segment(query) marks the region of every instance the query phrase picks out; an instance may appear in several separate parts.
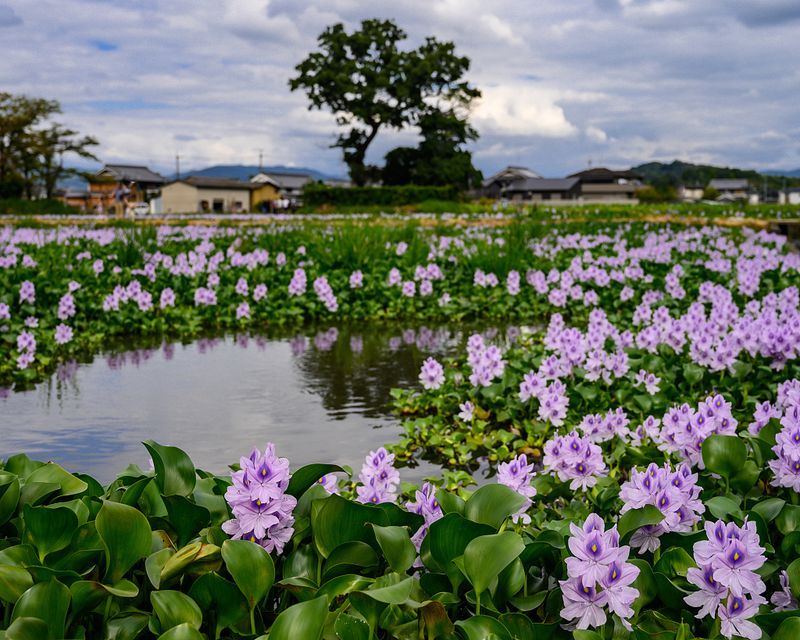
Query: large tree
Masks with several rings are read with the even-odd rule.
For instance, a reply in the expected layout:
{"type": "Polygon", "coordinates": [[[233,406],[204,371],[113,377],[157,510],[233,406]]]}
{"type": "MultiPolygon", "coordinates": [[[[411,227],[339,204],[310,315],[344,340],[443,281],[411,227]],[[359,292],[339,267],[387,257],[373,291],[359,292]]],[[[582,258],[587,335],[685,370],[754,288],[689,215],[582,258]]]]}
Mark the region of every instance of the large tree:
{"type": "Polygon", "coordinates": [[[17,196],[23,195],[29,199],[42,194],[49,198],[53,196],[58,180],[77,173],[75,169],[63,166],[64,155],[72,154],[83,158],[97,160],[89,148],[98,144],[97,140],[89,136],[80,137],[78,133],[51,121],[51,117],[62,112],[57,101],[16,95],[0,92],[0,197],[17,196]]]}
{"type": "Polygon", "coordinates": [[[467,111],[472,100],[480,96],[480,91],[463,79],[470,66],[469,58],[456,55],[454,44],[429,37],[416,49],[404,51],[397,46],[407,35],[393,21],[372,19],[363,21],[359,30],[349,33],[341,23],[327,28],[318,38],[319,50],[312,53],[296,67],[297,75],[288,82],[292,90],[304,89],[310,101],[309,109],[327,109],[334,113],[337,124],[347,128],[332,146],[341,148],[353,182],[362,186],[371,173],[365,162],[367,150],[381,128],[399,129],[411,125],[418,125],[424,116],[436,112],[459,114],[467,111]]]}

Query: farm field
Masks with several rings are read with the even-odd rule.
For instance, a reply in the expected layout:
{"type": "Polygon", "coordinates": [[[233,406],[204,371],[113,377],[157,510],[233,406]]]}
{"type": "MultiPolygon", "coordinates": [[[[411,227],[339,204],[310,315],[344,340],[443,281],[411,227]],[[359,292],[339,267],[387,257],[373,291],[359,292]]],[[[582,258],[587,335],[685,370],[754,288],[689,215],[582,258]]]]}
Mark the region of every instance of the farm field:
{"type": "MultiPolygon", "coordinates": [[[[196,465],[166,426],[112,473],[51,462],[44,427],[36,457],[0,444],[0,602],[7,638],[101,638],[578,638],[800,638],[800,252],[774,224],[797,217],[794,210],[763,207],[711,216],[702,209],[640,207],[618,220],[619,210],[595,208],[572,218],[563,210],[455,216],[389,216],[240,219],[238,224],[176,219],[140,224],[39,218],[0,228],[0,383],[6,402],[115,348],[163,350],[218,339],[255,344],[271,332],[300,336],[330,357],[328,379],[352,375],[337,359],[354,358],[378,326],[402,343],[405,328],[447,333],[447,348],[418,343],[412,359],[384,349],[380,367],[395,376],[377,386],[395,431],[356,452],[356,437],[304,432],[329,458],[286,454],[267,430],[245,448],[224,430],[202,425],[204,445],[219,457],[196,465]],[[332,329],[351,350],[323,349],[332,329]]],[[[27,426],[9,419],[0,397],[3,438],[9,443],[27,426]]],[[[365,368],[361,385],[384,374],[365,368]]],[[[236,388],[239,375],[235,362],[226,372],[236,388]]]]}

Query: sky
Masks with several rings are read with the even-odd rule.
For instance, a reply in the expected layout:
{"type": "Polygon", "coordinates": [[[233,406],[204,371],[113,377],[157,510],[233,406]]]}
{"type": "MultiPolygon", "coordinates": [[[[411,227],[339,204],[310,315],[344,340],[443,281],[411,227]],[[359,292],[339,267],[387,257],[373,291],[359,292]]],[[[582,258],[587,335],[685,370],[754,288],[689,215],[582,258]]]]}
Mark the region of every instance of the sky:
{"type": "MultiPolygon", "coordinates": [[[[483,92],[470,117],[481,138],[470,145],[475,165],[488,175],[509,164],[526,166],[547,177],[561,176],[592,166],[623,168],[651,161],[683,161],[758,169],[791,170],[800,166],[800,0],[315,0],[0,0],[0,91],[57,99],[63,107],[60,122],[99,139],[98,155],[103,161],[146,165],[166,173],[174,172],[176,154],[180,154],[182,170],[220,164],[258,164],[260,152],[265,165],[307,166],[335,176],[347,175],[339,150],[329,148],[339,130],[329,112],[309,111],[306,96],[287,87],[295,67],[316,45],[317,36],[328,26],[340,21],[353,30],[364,18],[391,18],[409,34],[402,46],[417,47],[427,35],[455,42],[457,52],[472,59],[467,79],[483,92]]],[[[411,130],[380,132],[368,154],[368,161],[378,165],[391,147],[416,144],[417,133],[411,130]]]]}

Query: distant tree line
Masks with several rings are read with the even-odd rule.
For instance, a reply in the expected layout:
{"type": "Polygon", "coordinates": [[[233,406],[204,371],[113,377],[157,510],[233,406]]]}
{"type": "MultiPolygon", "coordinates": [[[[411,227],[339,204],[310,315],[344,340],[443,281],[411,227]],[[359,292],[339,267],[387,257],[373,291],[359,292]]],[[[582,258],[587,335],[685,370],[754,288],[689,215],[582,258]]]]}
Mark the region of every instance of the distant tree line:
{"type": "Polygon", "coordinates": [[[319,50],[311,53],[296,67],[297,75],[289,81],[291,90],[304,90],[310,100],[309,109],[327,109],[333,113],[338,125],[345,128],[332,146],[341,148],[352,182],[357,186],[380,183],[390,185],[454,186],[461,190],[479,186],[482,175],[472,164],[471,154],[464,146],[478,137],[478,132],[468,124],[470,105],[482,93],[462,78],[470,66],[469,58],[455,54],[455,44],[428,37],[417,49],[401,50],[398,45],[407,35],[392,20],[363,20],[360,29],[347,33],[342,23],[328,27],[318,38],[319,50]],[[418,147],[399,147],[387,153],[384,167],[366,164],[366,152],[381,129],[399,130],[410,126],[418,127],[421,138],[418,147]]]}
{"type": "Polygon", "coordinates": [[[98,160],[90,149],[99,143],[92,136],[84,136],[54,121],[53,117],[62,112],[58,101],[0,92],[0,198],[53,198],[58,182],[65,177],[78,174],[78,170],[64,166],[64,157],[71,154],[87,159],[98,160]]]}

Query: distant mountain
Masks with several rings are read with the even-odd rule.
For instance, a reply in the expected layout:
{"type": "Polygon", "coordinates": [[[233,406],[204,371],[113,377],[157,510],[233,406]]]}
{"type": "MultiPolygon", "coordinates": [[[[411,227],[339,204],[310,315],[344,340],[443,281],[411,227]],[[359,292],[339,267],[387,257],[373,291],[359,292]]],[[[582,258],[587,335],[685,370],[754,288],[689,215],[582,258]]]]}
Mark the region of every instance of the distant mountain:
{"type": "Polygon", "coordinates": [[[636,166],[631,169],[642,175],[647,183],[659,186],[676,186],[680,185],[693,186],[706,186],[710,180],[717,178],[739,178],[757,181],[762,177],[757,171],[707,165],[699,165],[676,160],[668,164],[659,162],[652,162],[636,166]]]}
{"type": "Polygon", "coordinates": [[[768,170],[761,172],[766,175],[797,178],[800,178],[800,168],[792,170],[787,171],[773,170],[768,170]]]}
{"type": "MultiPolygon", "coordinates": [[[[190,175],[195,176],[216,177],[229,178],[243,181],[247,181],[260,171],[271,173],[302,174],[310,175],[315,180],[333,180],[338,178],[324,174],[316,170],[303,167],[289,167],[281,165],[273,166],[268,166],[260,168],[255,165],[215,165],[207,168],[193,170],[181,171],[181,176],[185,177],[190,175]]],[[[172,174],[169,179],[174,180],[176,175],[172,174]]]]}

